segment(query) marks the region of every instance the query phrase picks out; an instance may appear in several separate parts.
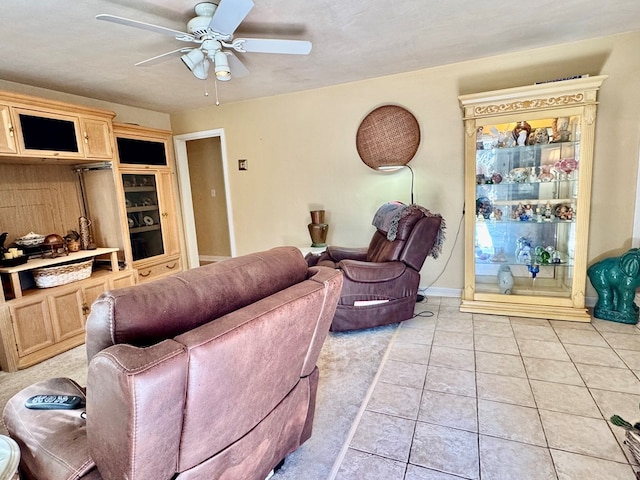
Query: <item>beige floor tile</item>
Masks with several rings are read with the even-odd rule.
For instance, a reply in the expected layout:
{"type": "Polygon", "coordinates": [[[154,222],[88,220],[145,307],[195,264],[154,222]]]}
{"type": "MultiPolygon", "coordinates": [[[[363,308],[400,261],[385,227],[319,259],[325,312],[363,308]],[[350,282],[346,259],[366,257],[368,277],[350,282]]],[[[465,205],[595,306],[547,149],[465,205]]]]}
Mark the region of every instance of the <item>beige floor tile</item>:
{"type": "Polygon", "coordinates": [[[640,394],[640,382],[636,376],[630,370],[626,369],[608,367],[595,365],[575,364],[584,380],[585,384],[590,388],[622,392],[636,394],[640,394]]]}
{"type": "Polygon", "coordinates": [[[519,339],[517,341],[520,352],[523,357],[530,357],[543,358],[557,360],[569,361],[570,359],[561,342],[557,341],[553,342],[528,339],[519,339]]]}
{"type": "Polygon", "coordinates": [[[549,447],[571,452],[619,462],[625,462],[626,458],[623,452],[605,420],[591,418],[544,410],[539,410],[549,447]]]}
{"type": "Polygon", "coordinates": [[[452,319],[471,320],[472,318],[472,313],[461,312],[458,305],[454,306],[446,305],[441,304],[439,310],[438,319],[452,319]]]}
{"type": "Polygon", "coordinates": [[[389,351],[388,359],[393,360],[427,365],[430,353],[430,346],[399,342],[394,342],[389,351]]]}
{"type": "Polygon", "coordinates": [[[481,435],[480,440],[480,459],[482,480],[557,480],[550,453],[547,448],[481,435]]]}
{"type": "Polygon", "coordinates": [[[473,350],[474,346],[473,341],[473,333],[464,333],[436,330],[433,341],[433,345],[444,346],[473,350]]]}
{"type": "Polygon", "coordinates": [[[416,428],[411,449],[410,458],[410,463],[470,479],[479,479],[479,463],[477,434],[470,432],[454,429],[442,426],[418,422],[416,428]]]}
{"type": "MultiPolygon", "coordinates": [[[[620,368],[625,368],[625,363],[619,358],[619,352],[617,353],[607,345],[608,346],[603,347],[584,345],[565,344],[565,348],[573,362],[578,363],[613,367],[620,368]]],[[[630,352],[638,354],[638,365],[640,368],[640,352],[630,352]]]]}
{"type": "Polygon", "coordinates": [[[626,324],[622,323],[599,319],[593,317],[591,323],[599,332],[614,332],[628,334],[636,334],[640,333],[637,325],[626,324]]]}
{"type": "Polygon", "coordinates": [[[536,407],[528,379],[481,373],[477,372],[476,376],[478,395],[479,399],[489,400],[514,404],[523,406],[536,407]]]}
{"type": "Polygon", "coordinates": [[[635,370],[640,369],[640,351],[627,350],[621,349],[616,349],[616,353],[620,356],[626,365],[631,369],[635,370]]]}
{"type": "Polygon", "coordinates": [[[505,337],[514,338],[513,329],[509,323],[498,323],[490,321],[484,320],[474,320],[474,334],[481,334],[499,336],[505,337]]]}
{"type": "Polygon", "coordinates": [[[416,422],[406,419],[365,410],[361,418],[351,443],[350,447],[361,451],[404,462],[408,460],[412,437],[416,422]]]}
{"type": "Polygon", "coordinates": [[[431,345],[433,338],[435,329],[435,325],[424,325],[417,328],[406,327],[405,329],[403,324],[399,330],[398,330],[395,341],[398,343],[405,343],[425,345],[431,345]]]}
{"type": "Polygon", "coordinates": [[[360,480],[364,479],[373,480],[403,480],[406,466],[405,463],[374,455],[349,448],[335,478],[337,480],[360,480]]]}
{"type": "Polygon", "coordinates": [[[549,326],[550,324],[548,320],[544,319],[524,317],[510,317],[510,323],[513,325],[519,325],[542,326],[549,326]]]}
{"type": "Polygon", "coordinates": [[[440,297],[440,305],[443,306],[452,306],[458,308],[459,308],[461,300],[460,297],[440,297]]]}
{"type": "Polygon", "coordinates": [[[603,347],[608,347],[607,343],[599,332],[595,331],[591,331],[570,329],[557,329],[556,332],[561,341],[565,344],[585,345],[603,347]]]}
{"type": "Polygon", "coordinates": [[[426,377],[427,365],[397,361],[395,360],[387,360],[380,374],[379,381],[393,384],[422,389],[426,377]]]}
{"type": "Polygon", "coordinates": [[[522,358],[516,355],[508,355],[496,353],[477,351],[476,354],[476,371],[484,373],[496,374],[517,377],[526,378],[526,374],[522,358]]]}
{"type": "MultiPolygon", "coordinates": [[[[592,389],[590,391],[605,420],[609,421],[612,415],[618,415],[629,422],[634,423],[640,421],[640,395],[592,389]]],[[[625,435],[625,431],[622,427],[610,426],[620,445],[624,445],[625,435]]],[[[637,464],[637,462],[627,447],[623,447],[623,451],[627,457],[632,463],[637,464]]]]}
{"type": "Polygon", "coordinates": [[[475,371],[475,356],[473,350],[468,350],[434,345],[431,350],[431,354],[429,362],[429,366],[438,366],[462,370],[475,371]]]}
{"type": "Polygon", "coordinates": [[[500,315],[482,314],[474,313],[472,315],[474,320],[480,320],[492,322],[497,323],[504,323],[509,324],[510,322],[509,317],[500,315]]]}
{"type": "Polygon", "coordinates": [[[595,331],[595,329],[591,323],[583,322],[572,321],[554,320],[550,320],[550,323],[554,329],[577,329],[582,330],[595,331]]]}
{"type": "Polygon", "coordinates": [[[430,366],[427,371],[427,376],[425,384],[425,390],[430,390],[459,395],[470,396],[476,397],[476,386],[475,375],[473,372],[451,369],[440,367],[430,366]]]}
{"type": "Polygon", "coordinates": [[[418,417],[419,421],[475,432],[478,430],[477,423],[477,402],[476,398],[433,391],[424,391],[421,401],[418,417]]]}
{"type": "Polygon", "coordinates": [[[528,377],[532,379],[583,386],[584,384],[580,375],[573,363],[569,361],[552,360],[543,358],[527,357],[523,358],[528,377]]]}
{"type": "Polygon", "coordinates": [[[549,326],[540,326],[530,325],[514,324],[512,323],[512,328],[514,332],[514,335],[517,340],[525,339],[530,340],[548,341],[553,342],[558,341],[558,337],[554,329],[549,326]]]}
{"type": "Polygon", "coordinates": [[[434,470],[410,464],[408,464],[404,480],[460,480],[466,477],[455,476],[434,470]]]}
{"type": "Polygon", "coordinates": [[[618,480],[635,480],[636,478],[633,469],[629,465],[558,450],[551,449],[551,454],[560,479],[595,479],[618,480]]]}
{"type": "Polygon", "coordinates": [[[397,416],[413,420],[417,419],[420,402],[422,395],[422,389],[419,389],[387,383],[378,382],[375,387],[367,406],[367,410],[373,411],[380,413],[397,416]]]}
{"type": "Polygon", "coordinates": [[[546,441],[537,409],[523,406],[483,400],[478,400],[478,425],[479,433],[492,436],[524,443],[546,447],[546,441]]]}
{"type": "Polygon", "coordinates": [[[434,331],[436,323],[437,309],[435,314],[433,311],[431,316],[426,316],[426,313],[421,316],[416,317],[404,321],[400,324],[400,328],[421,329],[429,330],[434,331]]]}
{"type": "Polygon", "coordinates": [[[475,347],[476,351],[480,351],[498,353],[516,355],[520,354],[515,338],[480,334],[475,334],[474,338],[475,340],[475,347]]]}
{"type": "Polygon", "coordinates": [[[469,313],[464,315],[469,315],[469,318],[445,318],[439,317],[437,321],[436,327],[436,331],[445,331],[457,333],[473,333],[473,323],[469,313]]]}
{"type": "Polygon", "coordinates": [[[601,334],[613,349],[623,349],[627,350],[640,351],[640,334],[636,333],[636,328],[634,331],[629,333],[620,333],[609,331],[601,331],[601,334]]]}
{"type": "Polygon", "coordinates": [[[594,401],[588,389],[583,386],[578,386],[555,383],[536,380],[530,380],[531,386],[538,409],[550,410],[560,412],[597,418],[602,418],[600,411],[594,401]]]}

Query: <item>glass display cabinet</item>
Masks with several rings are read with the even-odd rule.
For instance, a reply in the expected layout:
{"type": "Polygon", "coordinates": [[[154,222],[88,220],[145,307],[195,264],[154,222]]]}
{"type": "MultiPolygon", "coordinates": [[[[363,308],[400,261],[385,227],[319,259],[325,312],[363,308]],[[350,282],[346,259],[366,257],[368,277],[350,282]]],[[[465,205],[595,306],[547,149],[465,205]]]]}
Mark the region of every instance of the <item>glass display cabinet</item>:
{"type": "Polygon", "coordinates": [[[587,253],[597,92],[606,76],[573,79],[463,96],[458,97],[464,112],[465,140],[465,280],[460,310],[466,312],[579,321],[591,321],[585,305],[587,253]]]}

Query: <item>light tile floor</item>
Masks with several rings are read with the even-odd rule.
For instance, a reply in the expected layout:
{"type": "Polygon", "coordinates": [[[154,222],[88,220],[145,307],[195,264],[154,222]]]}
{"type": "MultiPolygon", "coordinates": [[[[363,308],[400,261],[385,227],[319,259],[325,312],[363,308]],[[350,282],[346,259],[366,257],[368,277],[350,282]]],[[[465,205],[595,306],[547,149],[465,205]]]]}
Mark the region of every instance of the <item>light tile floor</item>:
{"type": "Polygon", "coordinates": [[[430,297],[427,303],[418,304],[416,312],[434,312],[432,317],[419,316],[400,325],[387,353],[375,385],[339,466],[334,469],[336,480],[440,480],[471,479],[494,480],[634,480],[638,466],[624,444],[624,429],[610,425],[609,418],[616,413],[632,423],[640,420],[640,330],[635,326],[593,319],[591,323],[581,323],[461,313],[458,299],[430,297]]]}

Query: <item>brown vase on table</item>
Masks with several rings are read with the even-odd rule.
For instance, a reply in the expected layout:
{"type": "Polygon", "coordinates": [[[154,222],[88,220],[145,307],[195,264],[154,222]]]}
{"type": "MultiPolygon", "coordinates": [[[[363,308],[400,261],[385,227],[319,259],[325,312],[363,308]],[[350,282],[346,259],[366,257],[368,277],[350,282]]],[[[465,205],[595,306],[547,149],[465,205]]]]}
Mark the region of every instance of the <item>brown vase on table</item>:
{"type": "Polygon", "coordinates": [[[311,247],[326,247],[326,240],[328,229],[328,224],[324,223],[325,210],[312,210],[310,213],[312,222],[308,224],[308,228],[311,238],[312,242],[311,247]]]}

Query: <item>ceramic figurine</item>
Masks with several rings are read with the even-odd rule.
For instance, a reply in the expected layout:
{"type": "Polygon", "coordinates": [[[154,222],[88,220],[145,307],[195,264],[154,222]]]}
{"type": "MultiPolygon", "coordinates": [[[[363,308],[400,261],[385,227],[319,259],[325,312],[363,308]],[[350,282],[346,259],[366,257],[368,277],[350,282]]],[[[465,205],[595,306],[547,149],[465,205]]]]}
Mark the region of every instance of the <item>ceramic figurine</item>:
{"type": "Polygon", "coordinates": [[[499,289],[500,293],[505,294],[511,294],[514,283],[513,275],[509,266],[507,265],[501,265],[498,272],[497,276],[499,289]]]}

